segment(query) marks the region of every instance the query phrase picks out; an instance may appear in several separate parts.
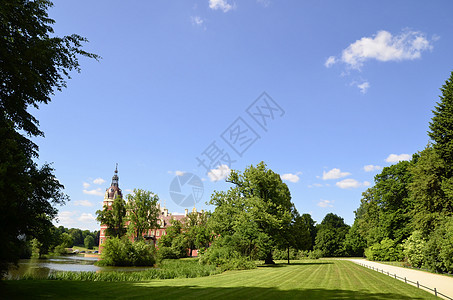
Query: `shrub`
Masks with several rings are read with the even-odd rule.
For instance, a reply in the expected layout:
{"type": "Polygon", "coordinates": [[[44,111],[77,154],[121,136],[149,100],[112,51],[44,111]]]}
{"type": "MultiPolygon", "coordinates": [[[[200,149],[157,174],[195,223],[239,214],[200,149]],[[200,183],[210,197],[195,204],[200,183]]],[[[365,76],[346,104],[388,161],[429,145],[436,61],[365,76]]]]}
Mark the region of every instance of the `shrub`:
{"type": "Polygon", "coordinates": [[[114,266],[150,266],[155,264],[155,253],[154,246],[147,244],[143,241],[133,243],[126,238],[121,238],[122,239],[115,237],[107,239],[102,254],[102,260],[98,262],[99,265],[114,266]]]}
{"type": "Polygon", "coordinates": [[[426,242],[423,238],[421,231],[414,231],[410,237],[403,243],[403,253],[408,262],[411,266],[420,268],[423,264],[425,258],[423,253],[426,246],[426,242]]]}
{"type": "Polygon", "coordinates": [[[401,244],[396,244],[392,239],[386,238],[379,243],[376,243],[370,247],[365,250],[365,254],[368,259],[378,261],[401,261],[404,257],[403,252],[403,248],[401,244]]]}
{"type": "Polygon", "coordinates": [[[160,247],[157,251],[157,256],[159,261],[163,260],[164,259],[174,259],[178,258],[171,247],[160,247]]]}
{"type": "Polygon", "coordinates": [[[240,270],[257,268],[255,262],[248,257],[242,255],[238,252],[226,246],[222,247],[218,245],[214,242],[212,246],[207,249],[199,258],[200,263],[205,264],[212,265],[220,267],[221,271],[232,270],[236,269],[240,270]]]}
{"type": "Polygon", "coordinates": [[[308,258],[311,259],[318,259],[322,257],[322,250],[318,249],[314,249],[316,250],[309,251],[308,254],[308,258]]]}
{"type": "Polygon", "coordinates": [[[59,245],[54,248],[54,253],[59,254],[57,255],[62,255],[66,254],[66,250],[64,246],[65,245],[59,245]]]}

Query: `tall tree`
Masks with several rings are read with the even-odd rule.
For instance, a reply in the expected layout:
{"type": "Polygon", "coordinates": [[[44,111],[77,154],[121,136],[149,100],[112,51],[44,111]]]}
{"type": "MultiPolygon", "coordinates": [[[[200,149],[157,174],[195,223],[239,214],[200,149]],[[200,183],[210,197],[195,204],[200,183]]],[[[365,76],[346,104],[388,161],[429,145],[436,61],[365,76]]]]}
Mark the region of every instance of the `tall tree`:
{"type": "Polygon", "coordinates": [[[346,223],[345,225],[343,218],[340,217],[332,213],[330,213],[325,216],[323,220],[318,226],[318,230],[316,240],[315,249],[319,249],[323,252],[323,256],[340,256],[344,255],[344,249],[343,245],[346,235],[350,228],[346,223]]]}
{"type": "Polygon", "coordinates": [[[160,212],[157,206],[159,199],[159,197],[151,192],[140,189],[134,189],[132,193],[127,195],[127,220],[129,221],[128,228],[129,233],[137,240],[142,239],[144,233],[151,229],[160,227],[157,221],[160,212]]]}
{"type": "Polygon", "coordinates": [[[233,170],[230,174],[227,180],[235,185],[226,192],[217,192],[212,196],[210,204],[217,206],[212,217],[215,222],[216,233],[222,235],[231,235],[241,232],[237,229],[245,230],[244,233],[252,234],[254,239],[262,241],[266,240],[266,246],[261,249],[264,253],[265,257],[265,263],[273,263],[272,252],[272,247],[284,244],[284,233],[291,221],[294,207],[291,198],[290,192],[286,184],[283,183],[279,175],[268,168],[263,161],[256,166],[250,166],[242,173],[233,170]]]}
{"type": "MultiPolygon", "coordinates": [[[[125,235],[127,231],[126,224],[126,203],[122,197],[116,197],[113,202],[111,209],[109,206],[105,205],[103,209],[96,212],[97,216],[97,220],[102,224],[107,225],[106,236],[117,237],[121,237],[125,235]]],[[[80,237],[82,240],[83,245],[83,239],[80,231],[80,237]]]]}
{"type": "Polygon", "coordinates": [[[434,116],[429,124],[430,131],[428,133],[429,136],[434,143],[434,147],[441,157],[445,162],[448,167],[447,173],[448,171],[447,177],[452,177],[453,167],[452,168],[453,160],[453,73],[452,71],[450,77],[441,88],[442,95],[440,96],[440,100],[433,111],[434,116]]]}
{"type": "Polygon", "coordinates": [[[72,70],[80,71],[78,59],[79,55],[98,59],[98,56],[82,51],[81,44],[87,40],[77,35],[61,37],[51,37],[53,30],[51,26],[54,22],[47,14],[47,9],[53,4],[47,0],[6,0],[0,4],[0,138],[0,214],[0,239],[5,246],[0,248],[0,277],[10,264],[17,260],[19,251],[16,251],[23,242],[25,236],[35,237],[37,232],[44,227],[51,228],[51,220],[58,214],[54,204],[63,204],[68,198],[62,193],[63,185],[55,178],[52,167],[46,163],[40,169],[33,160],[38,157],[38,146],[22,135],[43,136],[43,132],[38,129],[39,122],[30,112],[29,107],[39,108],[39,104],[48,104],[55,90],[60,90],[66,86],[66,80],[72,70]]]}

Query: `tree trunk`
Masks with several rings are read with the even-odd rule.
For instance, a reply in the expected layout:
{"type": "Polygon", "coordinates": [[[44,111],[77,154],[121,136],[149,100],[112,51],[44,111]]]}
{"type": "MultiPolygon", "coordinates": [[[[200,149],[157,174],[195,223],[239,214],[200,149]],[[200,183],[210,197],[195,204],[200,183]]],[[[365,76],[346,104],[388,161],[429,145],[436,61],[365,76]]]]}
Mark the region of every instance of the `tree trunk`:
{"type": "Polygon", "coordinates": [[[192,253],[193,249],[191,247],[190,250],[189,256],[192,257],[192,253]]]}
{"type": "Polygon", "coordinates": [[[288,245],[287,250],[287,254],[288,266],[290,263],[290,248],[288,245]]]}
{"type": "Polygon", "coordinates": [[[269,251],[267,254],[265,261],[265,264],[275,264],[275,261],[274,263],[273,258],[272,251],[269,251]]]}

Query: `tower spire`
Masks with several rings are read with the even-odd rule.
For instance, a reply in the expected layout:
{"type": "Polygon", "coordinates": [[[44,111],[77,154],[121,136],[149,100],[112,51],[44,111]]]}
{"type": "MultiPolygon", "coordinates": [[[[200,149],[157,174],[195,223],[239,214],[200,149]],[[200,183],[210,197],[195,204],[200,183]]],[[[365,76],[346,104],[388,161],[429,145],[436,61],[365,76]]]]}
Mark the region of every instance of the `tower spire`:
{"type": "Polygon", "coordinates": [[[116,167],[114,172],[114,176],[112,177],[112,181],[111,186],[119,187],[119,178],[117,174],[118,174],[118,168],[117,170],[118,164],[119,163],[116,163],[116,167]]]}

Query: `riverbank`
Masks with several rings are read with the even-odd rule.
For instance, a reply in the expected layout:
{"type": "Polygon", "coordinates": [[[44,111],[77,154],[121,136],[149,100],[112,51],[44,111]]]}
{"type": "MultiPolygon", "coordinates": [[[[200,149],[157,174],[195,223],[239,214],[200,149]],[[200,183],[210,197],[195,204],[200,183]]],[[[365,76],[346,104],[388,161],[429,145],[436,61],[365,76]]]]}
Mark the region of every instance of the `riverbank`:
{"type": "Polygon", "coordinates": [[[170,299],[222,299],[226,298],[237,299],[348,299],[437,299],[433,295],[397,280],[347,261],[335,260],[302,260],[292,262],[290,266],[280,262],[274,266],[260,266],[256,269],[240,271],[228,271],[221,274],[205,277],[177,279],[155,280],[143,282],[113,282],[50,280],[39,280],[7,281],[1,282],[3,299],[70,299],[137,298],[170,299]]]}

